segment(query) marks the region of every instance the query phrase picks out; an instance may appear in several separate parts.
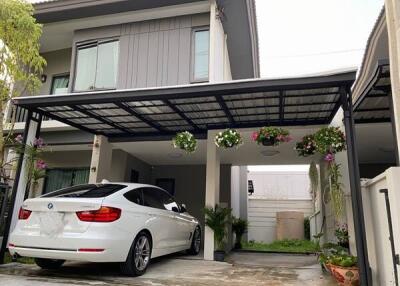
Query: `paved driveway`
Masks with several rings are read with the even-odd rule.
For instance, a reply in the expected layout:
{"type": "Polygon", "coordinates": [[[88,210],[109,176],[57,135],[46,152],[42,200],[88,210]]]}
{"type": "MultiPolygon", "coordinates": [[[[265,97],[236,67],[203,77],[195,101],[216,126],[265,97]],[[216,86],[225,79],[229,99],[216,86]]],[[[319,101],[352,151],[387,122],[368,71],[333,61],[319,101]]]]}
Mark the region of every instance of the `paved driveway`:
{"type": "Polygon", "coordinates": [[[172,256],[156,259],[152,262],[146,274],[138,278],[121,277],[118,272],[118,267],[113,264],[94,264],[68,263],[61,269],[57,271],[44,271],[33,265],[25,265],[16,263],[0,266],[0,285],[15,286],[50,286],[83,285],[112,285],[177,286],[201,286],[205,285],[232,286],[246,285],[250,286],[265,285],[287,285],[316,286],[320,285],[329,286],[335,285],[328,276],[324,276],[321,271],[319,265],[315,264],[315,257],[309,256],[302,256],[259,254],[244,254],[240,253],[231,255],[229,259],[230,263],[223,263],[189,259],[182,256],[172,256]]]}

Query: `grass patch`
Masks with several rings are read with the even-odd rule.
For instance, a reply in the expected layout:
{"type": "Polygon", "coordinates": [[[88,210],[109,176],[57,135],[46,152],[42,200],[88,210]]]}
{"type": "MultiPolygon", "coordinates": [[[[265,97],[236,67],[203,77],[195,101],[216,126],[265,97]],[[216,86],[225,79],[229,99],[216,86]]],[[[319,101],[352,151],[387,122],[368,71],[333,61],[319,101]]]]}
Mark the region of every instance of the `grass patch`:
{"type": "Polygon", "coordinates": [[[268,244],[266,243],[252,241],[248,242],[244,242],[242,249],[245,250],[249,250],[262,251],[271,252],[294,253],[314,253],[319,251],[319,245],[312,241],[308,240],[278,240],[268,244]]]}
{"type": "Polygon", "coordinates": [[[8,253],[10,252],[6,252],[5,255],[5,261],[4,259],[5,264],[13,262],[17,262],[25,264],[33,264],[35,263],[33,258],[27,257],[20,257],[15,260],[17,261],[13,261],[12,256],[8,253]]]}

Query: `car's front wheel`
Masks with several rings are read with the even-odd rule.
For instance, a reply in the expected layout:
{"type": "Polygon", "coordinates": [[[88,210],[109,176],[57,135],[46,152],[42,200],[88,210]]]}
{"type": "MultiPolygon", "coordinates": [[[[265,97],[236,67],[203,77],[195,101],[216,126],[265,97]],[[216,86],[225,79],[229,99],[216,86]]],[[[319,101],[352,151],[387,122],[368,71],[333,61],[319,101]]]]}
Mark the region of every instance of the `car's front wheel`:
{"type": "Polygon", "coordinates": [[[197,226],[194,232],[192,240],[190,249],[188,251],[189,254],[194,255],[198,255],[200,251],[201,247],[201,230],[199,226],[197,226]]]}
{"type": "Polygon", "coordinates": [[[64,264],[65,260],[50,259],[40,258],[36,258],[34,259],[36,264],[43,269],[48,269],[53,270],[58,269],[64,264]]]}
{"type": "Polygon", "coordinates": [[[120,267],[123,274],[131,276],[139,276],[144,274],[147,268],[150,261],[152,248],[150,235],[146,232],[140,232],[135,239],[132,245],[129,253],[127,258],[125,262],[121,263],[120,267]]]}

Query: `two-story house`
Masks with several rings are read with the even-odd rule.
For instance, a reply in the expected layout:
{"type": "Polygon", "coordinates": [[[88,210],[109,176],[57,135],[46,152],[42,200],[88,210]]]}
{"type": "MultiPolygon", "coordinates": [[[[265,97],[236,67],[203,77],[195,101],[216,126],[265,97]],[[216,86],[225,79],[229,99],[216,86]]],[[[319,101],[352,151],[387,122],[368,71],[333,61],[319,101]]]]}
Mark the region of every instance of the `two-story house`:
{"type": "MultiPolygon", "coordinates": [[[[47,63],[42,78],[43,85],[37,95],[84,94],[90,93],[99,94],[128,90],[211,83],[259,77],[258,46],[254,0],[216,1],[175,0],[117,1],[105,0],[95,1],[70,0],[38,1],[34,6],[36,20],[44,25],[41,40],[41,52],[47,63]]],[[[45,178],[41,184],[41,193],[46,193],[62,187],[105,179],[112,181],[125,181],[156,184],[162,186],[188,207],[195,216],[203,220],[202,208],[205,204],[206,174],[205,142],[200,142],[197,154],[187,156],[171,146],[172,133],[183,129],[196,132],[200,126],[215,121],[194,113],[198,118],[179,117],[180,110],[169,102],[150,101],[136,106],[123,105],[121,110],[116,110],[109,106],[104,110],[92,105],[90,111],[79,109],[80,116],[59,110],[59,115],[66,116],[72,120],[65,125],[65,120],[54,120],[44,116],[41,125],[41,135],[49,149],[43,156],[48,165],[45,178]],[[115,143],[103,142],[108,135],[118,135],[119,130],[133,135],[127,140],[115,136],[115,143]],[[99,143],[104,150],[98,157],[92,155],[99,143]],[[93,140],[92,127],[105,137],[93,140]],[[152,123],[148,117],[151,112],[156,112],[157,123],[152,123]],[[73,124],[82,118],[85,127],[77,129],[73,124]],[[148,143],[146,138],[161,137],[148,143]],[[153,134],[162,130],[163,137],[153,134]],[[95,119],[83,118],[90,114],[95,119]]],[[[230,205],[230,165],[224,164],[221,168],[222,173],[221,190],[222,201],[230,205]]],[[[8,115],[15,120],[15,132],[23,132],[28,111],[13,105],[8,115]]],[[[208,103],[210,110],[218,103],[208,103]]],[[[17,200],[20,204],[24,196],[20,194],[17,200]]],[[[214,111],[213,116],[221,115],[219,111],[214,111]]]]}

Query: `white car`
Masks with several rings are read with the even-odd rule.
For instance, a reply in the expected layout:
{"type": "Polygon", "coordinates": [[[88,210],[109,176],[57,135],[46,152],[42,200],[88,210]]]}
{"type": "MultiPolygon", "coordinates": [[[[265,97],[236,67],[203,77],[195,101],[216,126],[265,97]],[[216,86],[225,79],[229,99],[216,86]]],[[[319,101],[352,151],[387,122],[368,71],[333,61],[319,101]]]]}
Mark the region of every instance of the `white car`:
{"type": "Polygon", "coordinates": [[[185,206],[175,202],[174,198],[165,191],[156,186],[130,183],[103,183],[82,185],[63,189],[46,194],[38,198],[26,200],[20,210],[17,224],[9,239],[9,250],[12,255],[34,257],[38,266],[47,269],[55,269],[61,266],[65,260],[70,260],[96,262],[120,262],[121,270],[124,274],[135,276],[141,275],[145,272],[151,258],[185,250],[194,255],[199,253],[201,245],[201,230],[198,220],[187,213],[185,206]]]}

